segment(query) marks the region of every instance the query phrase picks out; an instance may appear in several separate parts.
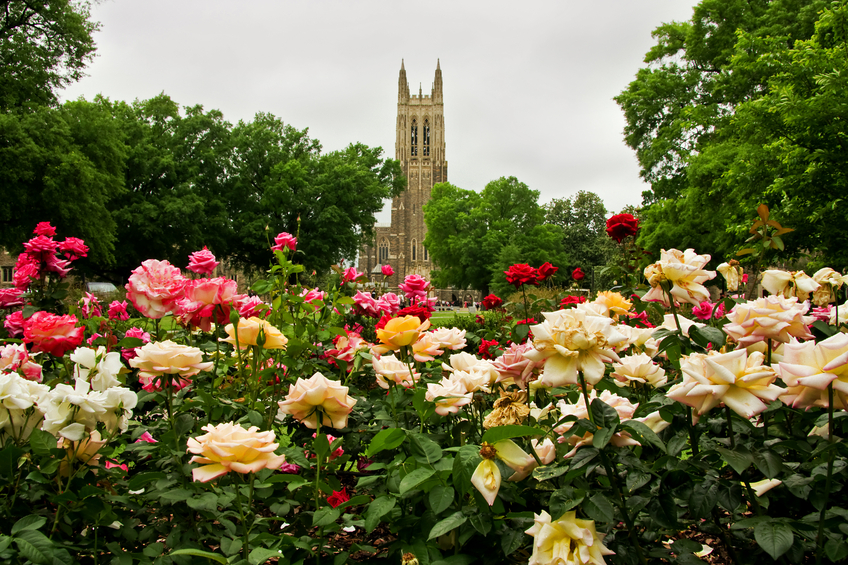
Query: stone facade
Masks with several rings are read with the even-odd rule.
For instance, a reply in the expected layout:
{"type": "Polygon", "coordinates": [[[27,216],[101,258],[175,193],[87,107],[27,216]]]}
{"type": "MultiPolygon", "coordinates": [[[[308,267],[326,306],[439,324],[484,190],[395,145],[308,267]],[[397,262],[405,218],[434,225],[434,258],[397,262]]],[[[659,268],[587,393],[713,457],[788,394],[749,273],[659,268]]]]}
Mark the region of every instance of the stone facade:
{"type": "Polygon", "coordinates": [[[379,270],[383,264],[390,264],[396,274],[387,281],[389,287],[394,288],[409,274],[418,274],[429,279],[432,265],[423,243],[426,232],[422,208],[429,199],[434,184],[447,181],[447,162],[445,157],[444,112],[441,69],[438,61],[431,93],[425,96],[420,86],[418,95],[411,95],[404,66],[402,62],[399,76],[395,155],[408,181],[407,189],[391,203],[391,224],[378,224],[375,228],[375,237],[370,245],[364,245],[360,253],[358,270],[366,272],[376,283],[384,280],[379,270]]]}

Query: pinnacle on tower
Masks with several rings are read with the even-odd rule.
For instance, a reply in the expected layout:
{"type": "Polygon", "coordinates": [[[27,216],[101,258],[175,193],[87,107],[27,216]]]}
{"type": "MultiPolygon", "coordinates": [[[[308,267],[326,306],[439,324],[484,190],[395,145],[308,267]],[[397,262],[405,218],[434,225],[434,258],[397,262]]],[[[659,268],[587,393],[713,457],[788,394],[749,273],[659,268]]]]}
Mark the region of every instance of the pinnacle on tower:
{"type": "Polygon", "coordinates": [[[406,75],[403,58],[399,74],[398,91],[398,103],[403,103],[408,102],[409,98],[409,87],[406,75]]]}
{"type": "Polygon", "coordinates": [[[433,85],[433,97],[434,101],[439,102],[443,101],[442,92],[442,72],[441,72],[439,59],[437,59],[437,67],[435,73],[435,79],[433,85]]]}

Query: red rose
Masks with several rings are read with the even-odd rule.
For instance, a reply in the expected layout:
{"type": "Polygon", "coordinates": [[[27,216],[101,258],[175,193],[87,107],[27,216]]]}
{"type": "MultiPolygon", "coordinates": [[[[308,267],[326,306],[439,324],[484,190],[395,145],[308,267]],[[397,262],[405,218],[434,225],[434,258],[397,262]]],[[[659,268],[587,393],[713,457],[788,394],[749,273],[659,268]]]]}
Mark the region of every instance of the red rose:
{"type": "Polygon", "coordinates": [[[627,213],[614,215],[607,220],[606,225],[606,232],[614,240],[619,243],[628,236],[635,236],[639,228],[638,223],[638,219],[627,213]]]}
{"type": "Polygon", "coordinates": [[[559,269],[558,267],[554,267],[550,262],[546,262],[538,268],[538,281],[544,281],[552,277],[559,269]]]}
{"type": "Polygon", "coordinates": [[[560,309],[587,302],[586,301],[586,297],[581,295],[582,296],[569,295],[562,299],[560,303],[560,309]]]}
{"type": "Polygon", "coordinates": [[[326,499],[328,503],[333,509],[344,503],[350,500],[349,496],[346,492],[346,488],[343,488],[342,491],[334,491],[332,495],[326,499]]]}
{"type": "Polygon", "coordinates": [[[396,317],[413,316],[417,317],[422,324],[425,320],[429,320],[432,315],[432,310],[423,305],[427,303],[421,302],[422,306],[418,304],[406,307],[398,311],[396,317]]]}
{"type": "Polygon", "coordinates": [[[572,274],[572,278],[576,281],[580,281],[584,279],[585,278],[585,274],[580,267],[578,267],[573,270],[572,274]]]}
{"type": "Polygon", "coordinates": [[[478,352],[481,357],[485,359],[495,359],[490,349],[494,346],[498,346],[499,344],[497,340],[490,340],[482,339],[480,347],[478,352]]]}
{"type": "Polygon", "coordinates": [[[502,299],[493,294],[490,294],[483,299],[482,304],[485,310],[489,310],[500,307],[503,303],[502,299]]]}
{"type": "Polygon", "coordinates": [[[526,264],[515,264],[510,267],[508,271],[504,271],[508,283],[514,285],[517,289],[526,284],[532,284],[538,286],[538,270],[526,264]]]}
{"type": "Polygon", "coordinates": [[[74,315],[59,316],[40,310],[27,319],[24,331],[24,342],[33,344],[33,352],[42,351],[61,358],[67,350],[76,348],[82,343],[84,331],[83,327],[76,327],[77,319],[74,315]]]}

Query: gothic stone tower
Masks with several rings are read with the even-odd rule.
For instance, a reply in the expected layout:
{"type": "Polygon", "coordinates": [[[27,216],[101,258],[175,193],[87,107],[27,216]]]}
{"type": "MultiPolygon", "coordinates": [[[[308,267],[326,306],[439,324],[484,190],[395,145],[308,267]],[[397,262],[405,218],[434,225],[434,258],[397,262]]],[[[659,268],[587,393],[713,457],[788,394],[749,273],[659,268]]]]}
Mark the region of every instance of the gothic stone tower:
{"type": "Polygon", "coordinates": [[[420,86],[418,95],[411,95],[403,62],[399,74],[395,157],[400,163],[408,182],[407,188],[400,196],[393,199],[391,211],[391,224],[375,226],[375,240],[369,245],[364,245],[360,255],[359,269],[367,273],[373,280],[382,281],[382,276],[376,276],[381,265],[390,264],[396,273],[388,282],[390,287],[396,287],[409,274],[418,274],[428,279],[432,265],[423,243],[426,232],[422,208],[429,199],[434,184],[447,181],[447,162],[445,158],[444,111],[441,70],[438,60],[431,95],[423,95],[420,86]]]}

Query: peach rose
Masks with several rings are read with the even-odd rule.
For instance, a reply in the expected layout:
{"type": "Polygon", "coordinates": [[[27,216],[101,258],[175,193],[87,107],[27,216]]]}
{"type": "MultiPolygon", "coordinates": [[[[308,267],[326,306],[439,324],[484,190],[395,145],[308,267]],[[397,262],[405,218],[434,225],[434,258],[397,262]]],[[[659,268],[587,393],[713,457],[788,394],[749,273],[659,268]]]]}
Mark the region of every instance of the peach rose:
{"type": "Polygon", "coordinates": [[[168,383],[172,377],[174,388],[180,389],[189,384],[188,378],[202,371],[209,371],[213,366],[212,362],[202,362],[202,353],[200,349],[179,344],[167,340],[162,342],[152,342],[136,349],[137,356],[129,361],[130,366],[139,369],[139,379],[145,390],[162,390],[163,382],[168,383]],[[169,378],[162,378],[166,375],[176,375],[169,378]]]}
{"type": "Polygon", "coordinates": [[[785,343],[789,342],[791,337],[802,339],[812,339],[813,337],[807,326],[815,320],[810,316],[804,316],[809,309],[809,302],[799,303],[797,297],[785,298],[777,294],[736,305],[727,315],[729,322],[723,329],[727,334],[741,345],[746,346],[756,342],[770,339],[785,343]]]}
{"type": "MultiPolygon", "coordinates": [[[[240,318],[238,325],[238,344],[239,348],[243,349],[249,346],[253,346],[258,345],[258,340],[260,332],[264,333],[265,341],[262,347],[265,349],[284,349],[288,340],[278,329],[265,320],[255,317],[249,318],[240,318]]],[[[236,346],[236,338],[233,324],[228,324],[224,329],[228,335],[227,337],[220,340],[236,346]]]]}
{"type": "Polygon", "coordinates": [[[343,386],[336,381],[329,380],[317,371],[313,376],[306,380],[298,378],[295,384],[291,385],[286,400],[278,402],[279,409],[278,417],[282,414],[289,414],[296,419],[311,429],[317,429],[319,425],[319,412],[322,416],[321,424],[341,429],[347,426],[348,417],[357,401],[348,395],[348,387],[343,386]]]}
{"type": "Polygon", "coordinates": [[[193,481],[207,482],[233,471],[244,474],[266,469],[278,469],[285,461],[285,457],[274,453],[280,444],[275,443],[275,433],[271,431],[260,432],[254,425],[247,430],[235,423],[223,423],[216,426],[208,424],[202,428],[208,433],[196,438],[188,438],[187,451],[194,454],[190,461],[203,464],[192,470],[193,481]]]}

